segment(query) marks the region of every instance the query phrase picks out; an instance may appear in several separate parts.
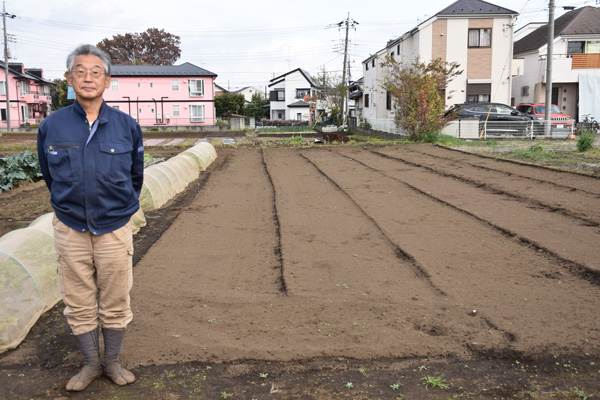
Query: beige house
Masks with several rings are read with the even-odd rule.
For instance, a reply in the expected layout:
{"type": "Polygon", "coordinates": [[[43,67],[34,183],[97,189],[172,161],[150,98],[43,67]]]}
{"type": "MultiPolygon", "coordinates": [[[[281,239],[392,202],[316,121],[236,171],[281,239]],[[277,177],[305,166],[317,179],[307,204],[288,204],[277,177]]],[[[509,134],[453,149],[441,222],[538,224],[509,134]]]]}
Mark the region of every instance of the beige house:
{"type": "Polygon", "coordinates": [[[496,102],[509,104],[511,99],[511,67],[513,47],[513,28],[517,12],[480,0],[458,0],[400,37],[389,41],[384,48],[363,61],[363,71],[364,83],[362,104],[362,117],[368,120],[374,128],[387,131],[386,126],[390,126],[387,120],[393,119],[394,109],[391,98],[382,87],[381,83],[386,72],[380,65],[386,56],[393,56],[396,60],[408,64],[416,60],[427,62],[439,58],[448,62],[458,62],[463,73],[452,81],[444,93],[446,108],[465,102],[496,102]]]}
{"type": "MultiPolygon", "coordinates": [[[[592,115],[596,120],[600,119],[600,104],[596,95],[600,92],[600,7],[585,6],[566,13],[556,19],[554,25],[551,102],[559,107],[563,113],[580,120],[586,115],[592,115]]],[[[515,104],[524,103],[545,103],[547,61],[548,27],[546,23],[535,26],[514,43],[514,57],[524,66],[513,79],[512,97],[515,104]]]]}

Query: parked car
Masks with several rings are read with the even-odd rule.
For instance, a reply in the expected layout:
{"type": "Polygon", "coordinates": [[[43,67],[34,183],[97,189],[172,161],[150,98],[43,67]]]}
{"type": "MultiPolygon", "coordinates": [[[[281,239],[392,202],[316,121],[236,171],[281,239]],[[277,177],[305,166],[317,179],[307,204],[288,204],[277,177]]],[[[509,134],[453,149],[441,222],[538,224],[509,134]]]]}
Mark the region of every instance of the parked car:
{"type": "MultiPolygon", "coordinates": [[[[553,104],[551,107],[551,125],[552,135],[554,136],[562,132],[566,135],[569,135],[572,131],[573,127],[573,121],[572,117],[566,114],[562,113],[558,106],[553,104]]],[[[521,103],[516,108],[517,110],[529,115],[535,115],[545,119],[546,105],[537,103],[521,103]]]]}
{"type": "Polygon", "coordinates": [[[533,134],[542,134],[544,129],[543,122],[543,118],[536,115],[523,113],[505,104],[499,103],[463,103],[455,106],[446,112],[444,116],[454,119],[478,119],[482,125],[481,129],[488,135],[509,136],[529,136],[533,134]]]}

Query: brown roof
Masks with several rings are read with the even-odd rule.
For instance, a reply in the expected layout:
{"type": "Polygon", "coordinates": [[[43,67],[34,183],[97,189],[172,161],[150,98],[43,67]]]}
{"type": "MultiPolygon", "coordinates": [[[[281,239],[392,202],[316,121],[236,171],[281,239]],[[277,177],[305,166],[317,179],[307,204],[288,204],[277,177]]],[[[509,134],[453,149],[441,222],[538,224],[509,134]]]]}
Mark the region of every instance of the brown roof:
{"type": "MultiPolygon", "coordinates": [[[[600,9],[592,6],[586,6],[564,14],[555,20],[554,25],[554,38],[566,35],[581,35],[600,34],[600,9]]],[[[540,27],[518,41],[514,45],[514,54],[518,54],[538,49],[547,44],[548,36],[548,24],[540,27]]]]}

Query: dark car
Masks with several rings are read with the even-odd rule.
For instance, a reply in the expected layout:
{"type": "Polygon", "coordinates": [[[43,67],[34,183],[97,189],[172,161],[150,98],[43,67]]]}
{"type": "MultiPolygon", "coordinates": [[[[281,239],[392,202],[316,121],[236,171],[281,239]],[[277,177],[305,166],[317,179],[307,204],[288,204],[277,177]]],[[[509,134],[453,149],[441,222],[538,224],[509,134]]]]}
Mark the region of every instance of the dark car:
{"type": "Polygon", "coordinates": [[[486,134],[522,136],[536,134],[540,134],[544,132],[543,118],[530,114],[523,113],[505,104],[499,103],[464,103],[455,106],[446,112],[444,116],[453,119],[476,119],[480,121],[481,128],[486,134]]]}

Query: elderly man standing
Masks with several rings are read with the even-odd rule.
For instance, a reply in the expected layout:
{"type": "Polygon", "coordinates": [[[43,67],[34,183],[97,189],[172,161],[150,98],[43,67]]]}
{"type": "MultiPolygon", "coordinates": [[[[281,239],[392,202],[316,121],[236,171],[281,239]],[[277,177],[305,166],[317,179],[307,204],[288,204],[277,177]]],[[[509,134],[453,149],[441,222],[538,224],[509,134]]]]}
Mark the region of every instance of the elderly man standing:
{"type": "Polygon", "coordinates": [[[65,306],[64,312],[84,359],[84,365],[81,371],[69,380],[66,387],[68,391],[81,391],[104,372],[118,385],[125,385],[135,380],[134,375],[119,364],[119,356],[126,329],[132,318],[129,293],[132,286],[132,264],[133,244],[130,218],[139,208],[138,198],[143,184],[143,141],[140,127],[129,115],[107,106],[103,99],[103,91],[110,86],[110,57],[93,45],[81,45],[67,57],[67,81],[74,90],[76,99],[73,105],[54,112],[40,124],[38,136],[38,154],[43,177],[51,193],[51,203],[55,212],[53,223],[60,289],[65,306]],[[100,362],[99,329],[101,326],[104,340],[104,364],[100,362]]]}

